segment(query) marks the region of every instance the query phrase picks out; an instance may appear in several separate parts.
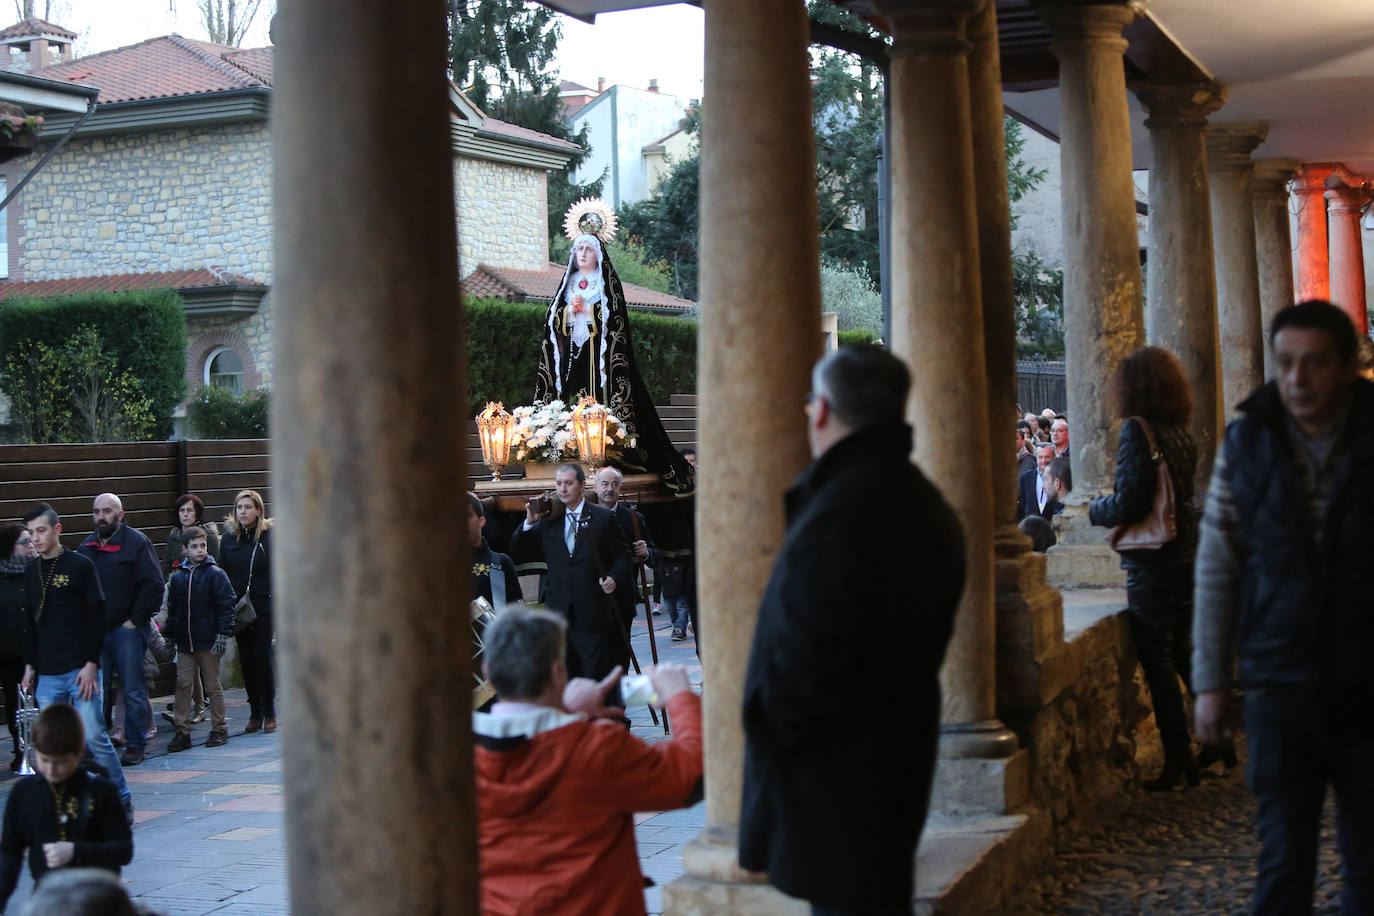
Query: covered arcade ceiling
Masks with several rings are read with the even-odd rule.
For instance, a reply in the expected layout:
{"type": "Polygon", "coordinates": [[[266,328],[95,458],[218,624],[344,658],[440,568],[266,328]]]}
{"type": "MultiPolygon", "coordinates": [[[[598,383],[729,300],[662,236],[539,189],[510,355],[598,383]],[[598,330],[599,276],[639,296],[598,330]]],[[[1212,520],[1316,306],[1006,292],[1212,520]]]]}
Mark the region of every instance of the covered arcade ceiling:
{"type": "MultiPolygon", "coordinates": [[[[1216,80],[1228,89],[1228,102],[1212,118],[1213,122],[1262,121],[1269,123],[1268,139],[1252,154],[1258,159],[1290,159],[1309,162],[1340,161],[1357,174],[1374,175],[1374,0],[1326,0],[1304,3],[1293,0],[1150,0],[1133,4],[1142,15],[1125,33],[1131,44],[1126,53],[1127,80],[1169,83],[1216,80]]],[[[1048,136],[1058,137],[1057,65],[1049,48],[1050,33],[1040,21],[1030,0],[996,0],[1001,37],[1006,107],[1048,136]]],[[[589,22],[599,13],[665,4],[651,0],[542,0],[546,5],[589,22]]],[[[1134,167],[1149,168],[1149,138],[1143,124],[1145,113],[1132,94],[1134,167]]],[[[835,0],[881,26],[871,0],[835,0]]]]}

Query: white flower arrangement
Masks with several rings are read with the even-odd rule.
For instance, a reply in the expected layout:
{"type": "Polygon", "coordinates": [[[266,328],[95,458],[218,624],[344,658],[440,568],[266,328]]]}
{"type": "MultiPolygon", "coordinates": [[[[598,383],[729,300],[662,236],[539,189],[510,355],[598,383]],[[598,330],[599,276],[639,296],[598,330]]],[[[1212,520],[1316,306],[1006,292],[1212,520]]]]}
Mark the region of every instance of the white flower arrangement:
{"type": "MultiPolygon", "coordinates": [[[[572,409],[560,399],[548,402],[516,407],[512,412],[515,422],[512,434],[512,461],[523,462],[555,463],[579,460],[574,432],[571,423],[572,409]]],[[[621,450],[621,443],[627,436],[620,420],[612,414],[608,414],[606,432],[606,452],[608,459],[619,457],[621,450]]]]}

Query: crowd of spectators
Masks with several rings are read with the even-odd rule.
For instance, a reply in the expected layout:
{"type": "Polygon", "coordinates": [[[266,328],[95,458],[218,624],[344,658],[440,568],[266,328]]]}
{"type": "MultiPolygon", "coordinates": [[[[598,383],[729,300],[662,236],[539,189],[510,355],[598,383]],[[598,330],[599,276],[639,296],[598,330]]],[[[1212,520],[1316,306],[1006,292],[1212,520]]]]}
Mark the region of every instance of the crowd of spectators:
{"type": "MultiPolygon", "coordinates": [[[[192,493],[178,498],[161,561],[150,539],[127,522],[122,500],[114,493],[98,494],[92,502],[92,533],[74,550],[63,545],[61,516],[47,503],[34,504],[19,524],[0,525],[0,670],[15,753],[10,770],[34,769],[14,786],[7,803],[0,856],[0,909],[17,883],[26,851],[35,881],[50,872],[82,865],[117,871],[132,858],[133,801],[123,770],[144,763],[146,743],[155,733],[147,681],[175,654],[177,677],[171,720],[177,732],[167,749],[174,752],[191,747],[191,726],[203,720],[207,706],[212,720],[205,747],[221,747],[229,740],[218,664],[236,638],[252,713],[244,731],[276,730],[272,652],[271,525],[260,493],[245,489],[237,494],[222,535],[204,517],[204,503],[192,493]],[[32,695],[40,711],[29,748],[21,748],[16,720],[20,691],[32,695]]],[[[35,894],[30,913],[83,912],[69,901],[105,899],[98,879],[61,882],[65,890],[35,894]]]]}

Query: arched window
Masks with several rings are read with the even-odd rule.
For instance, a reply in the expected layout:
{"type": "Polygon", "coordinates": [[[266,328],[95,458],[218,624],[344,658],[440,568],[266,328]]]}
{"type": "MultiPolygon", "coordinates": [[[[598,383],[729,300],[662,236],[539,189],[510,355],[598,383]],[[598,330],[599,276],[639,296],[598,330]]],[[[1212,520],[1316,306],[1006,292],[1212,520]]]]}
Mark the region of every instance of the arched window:
{"type": "Polygon", "coordinates": [[[212,351],[206,359],[204,371],[204,383],[226,389],[235,395],[242,394],[243,365],[239,356],[232,348],[221,347],[212,351]]]}

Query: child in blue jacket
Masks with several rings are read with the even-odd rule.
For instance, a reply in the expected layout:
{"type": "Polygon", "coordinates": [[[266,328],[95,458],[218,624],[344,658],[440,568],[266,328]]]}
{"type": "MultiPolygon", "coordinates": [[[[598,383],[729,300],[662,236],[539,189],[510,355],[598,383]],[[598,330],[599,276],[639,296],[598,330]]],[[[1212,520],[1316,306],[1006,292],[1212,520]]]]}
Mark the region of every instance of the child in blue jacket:
{"type": "Polygon", "coordinates": [[[175,642],[178,650],[174,714],[175,736],[167,748],[173,753],[191,748],[190,713],[194,672],[198,669],[210,704],[211,728],[205,747],[223,746],[228,740],[223,691],[219,674],[219,663],[233,634],[235,593],[227,575],[208,554],[207,536],[203,529],[194,526],[183,531],[186,553],[183,562],[173,573],[168,589],[168,610],[165,636],[175,642]]]}

